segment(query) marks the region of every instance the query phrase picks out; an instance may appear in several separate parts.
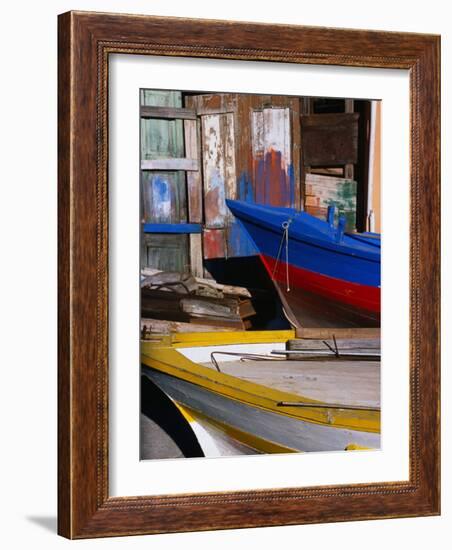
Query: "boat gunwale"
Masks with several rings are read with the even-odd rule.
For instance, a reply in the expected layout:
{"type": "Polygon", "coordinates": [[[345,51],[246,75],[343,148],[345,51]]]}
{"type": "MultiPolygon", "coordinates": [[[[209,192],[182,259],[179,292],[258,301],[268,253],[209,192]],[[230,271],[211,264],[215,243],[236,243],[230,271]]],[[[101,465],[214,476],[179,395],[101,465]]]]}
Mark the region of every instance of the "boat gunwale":
{"type": "MultiPolygon", "coordinates": [[[[317,221],[325,223],[325,229],[331,228],[329,233],[316,228],[310,229],[307,236],[302,233],[295,228],[289,229],[289,233],[294,239],[303,244],[314,246],[346,256],[358,257],[360,259],[375,263],[380,263],[380,255],[379,248],[363,241],[355,238],[344,233],[343,239],[350,239],[353,243],[343,242],[331,242],[334,237],[333,231],[335,228],[328,226],[327,222],[309,214],[303,211],[296,211],[292,214],[284,212],[271,212],[269,208],[262,205],[257,205],[245,203],[249,207],[257,207],[264,212],[266,211],[272,216],[287,216],[286,222],[290,220],[297,221],[296,216],[302,214],[307,215],[317,221]],[[318,236],[312,235],[311,230],[319,234],[318,236]]],[[[234,213],[234,216],[243,223],[241,218],[265,231],[269,231],[281,236],[283,228],[277,226],[275,220],[263,220],[248,212],[240,211],[240,216],[234,213]]],[[[308,223],[301,220],[297,220],[301,223],[308,223]]],[[[244,201],[228,201],[240,203],[244,201]]]]}

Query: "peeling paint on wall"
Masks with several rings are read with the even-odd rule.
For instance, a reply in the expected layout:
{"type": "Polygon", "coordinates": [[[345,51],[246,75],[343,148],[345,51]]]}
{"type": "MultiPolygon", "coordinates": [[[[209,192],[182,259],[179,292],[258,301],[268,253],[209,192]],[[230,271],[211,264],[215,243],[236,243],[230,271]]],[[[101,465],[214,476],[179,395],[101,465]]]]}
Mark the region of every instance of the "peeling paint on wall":
{"type": "Polygon", "coordinates": [[[157,175],[152,182],[152,202],[154,206],[155,223],[166,221],[170,219],[171,209],[171,200],[169,184],[165,179],[157,175]]]}
{"type": "Polygon", "coordinates": [[[254,168],[255,188],[256,198],[255,202],[259,204],[267,204],[275,206],[293,207],[295,202],[295,186],[294,173],[292,165],[286,165],[281,151],[271,149],[265,153],[263,158],[254,159],[254,168]]]}

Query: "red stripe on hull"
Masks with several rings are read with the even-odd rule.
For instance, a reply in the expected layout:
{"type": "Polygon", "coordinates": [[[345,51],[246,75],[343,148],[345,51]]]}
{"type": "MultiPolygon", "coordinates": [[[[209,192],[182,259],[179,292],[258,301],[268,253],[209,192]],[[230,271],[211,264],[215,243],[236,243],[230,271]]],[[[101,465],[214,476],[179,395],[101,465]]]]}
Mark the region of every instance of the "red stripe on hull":
{"type": "MultiPolygon", "coordinates": [[[[313,293],[318,294],[345,304],[351,305],[364,310],[376,313],[380,313],[380,288],[354,283],[340,279],[334,278],[297,267],[289,263],[289,281],[291,285],[313,293]]],[[[274,274],[275,259],[266,255],[259,254],[271,278],[281,283],[285,283],[287,275],[286,267],[287,263],[279,261],[274,274]]]]}

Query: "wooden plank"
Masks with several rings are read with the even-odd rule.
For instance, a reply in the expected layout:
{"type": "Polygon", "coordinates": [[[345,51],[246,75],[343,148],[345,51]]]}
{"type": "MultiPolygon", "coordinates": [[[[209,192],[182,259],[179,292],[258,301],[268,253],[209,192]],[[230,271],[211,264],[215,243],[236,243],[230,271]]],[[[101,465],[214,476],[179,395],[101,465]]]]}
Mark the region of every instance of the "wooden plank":
{"type": "Polygon", "coordinates": [[[193,106],[199,116],[213,114],[236,113],[239,94],[227,94],[217,93],[215,94],[204,94],[197,96],[193,96],[189,99],[195,101],[193,106]]]}
{"type": "Polygon", "coordinates": [[[286,343],[287,359],[294,360],[306,360],[321,359],[323,355],[325,360],[342,360],[349,354],[346,360],[369,360],[378,358],[381,351],[381,344],[379,338],[336,338],[336,341],[332,340],[318,340],[300,339],[290,340],[286,343]],[[329,357],[334,354],[335,346],[337,346],[338,356],[329,357]]]}
{"type": "Polygon", "coordinates": [[[202,115],[201,146],[204,172],[204,188],[205,222],[207,228],[224,228],[228,220],[233,218],[226,206],[225,198],[236,199],[236,182],[234,136],[234,121],[231,113],[216,115],[202,115]]]}
{"type": "MultiPolygon", "coordinates": [[[[188,218],[191,223],[201,223],[203,219],[202,206],[202,177],[201,170],[196,171],[188,171],[186,176],[187,188],[188,214],[188,218]]],[[[198,167],[201,167],[200,134],[200,128],[197,120],[184,120],[185,147],[186,155],[191,158],[198,158],[198,167]]],[[[189,239],[191,272],[196,276],[203,276],[203,258],[202,235],[192,234],[189,239]]],[[[191,108],[195,103],[192,97],[188,97],[186,103],[191,108]]]]}
{"type": "Polygon", "coordinates": [[[145,318],[149,318],[206,325],[233,327],[243,329],[244,325],[238,312],[239,304],[238,299],[215,299],[198,296],[186,295],[161,289],[155,289],[141,288],[141,316],[145,318]]]}
{"type": "Polygon", "coordinates": [[[328,129],[341,128],[345,129],[353,127],[357,124],[359,117],[359,113],[330,113],[326,114],[321,114],[301,115],[302,130],[323,128],[328,129]]]}
{"type": "Polygon", "coordinates": [[[264,146],[267,151],[271,149],[276,151],[280,151],[283,162],[286,168],[291,164],[290,110],[287,108],[268,108],[263,110],[264,128],[264,146]]]}
{"type": "Polygon", "coordinates": [[[362,338],[367,339],[380,338],[380,328],[295,328],[297,338],[318,339],[332,339],[333,337],[340,338],[349,338],[353,339],[362,338]]]}
{"type": "Polygon", "coordinates": [[[302,151],[301,136],[300,104],[299,98],[291,98],[290,106],[291,118],[291,134],[292,156],[292,164],[294,187],[294,198],[295,202],[292,206],[299,210],[303,210],[303,203],[301,189],[301,155],[302,151]]]}
{"type": "Polygon", "coordinates": [[[358,123],[359,113],[339,113],[335,114],[321,114],[301,116],[301,128],[303,144],[303,165],[308,166],[338,166],[357,163],[358,157],[358,123]]]}
{"type": "MultiPolygon", "coordinates": [[[[184,156],[183,120],[147,119],[143,118],[140,122],[141,130],[141,160],[152,160],[171,157],[179,158],[184,156]]],[[[180,91],[148,90],[141,90],[141,106],[172,108],[182,108],[182,97],[180,91]]]]}
{"type": "MultiPolygon", "coordinates": [[[[223,284],[219,283],[212,279],[203,278],[202,276],[196,276],[195,279],[198,284],[204,286],[221,291],[225,295],[231,295],[236,296],[242,298],[251,298],[251,294],[247,288],[236,286],[223,284]]],[[[162,272],[160,270],[147,267],[143,267],[141,271],[142,276],[148,277],[162,272]]]]}
{"type": "Polygon", "coordinates": [[[226,240],[225,231],[222,229],[211,229],[205,228],[203,234],[203,240],[204,258],[207,259],[217,258],[221,258],[226,256],[226,240]]]}
{"type": "Polygon", "coordinates": [[[198,284],[193,276],[186,273],[176,272],[165,272],[156,270],[153,274],[148,276],[141,280],[141,288],[150,289],[159,289],[157,288],[169,289],[182,294],[189,294],[198,290],[198,284]]]}
{"type": "Polygon", "coordinates": [[[177,234],[165,234],[147,233],[142,236],[142,250],[141,263],[142,267],[149,267],[164,271],[176,271],[185,272],[189,271],[188,242],[188,236],[177,234]]]}
{"type": "Polygon", "coordinates": [[[232,318],[240,317],[234,313],[228,305],[224,305],[208,301],[192,298],[183,298],[180,303],[182,311],[191,314],[232,318]]]}
{"type": "Polygon", "coordinates": [[[250,326],[248,321],[242,321],[240,317],[232,319],[230,318],[214,316],[208,316],[203,315],[191,314],[190,318],[190,322],[195,324],[202,325],[206,327],[210,327],[221,326],[230,328],[232,330],[246,330],[250,326]]]}
{"type": "Polygon", "coordinates": [[[194,233],[189,236],[190,256],[190,261],[191,273],[196,277],[202,277],[203,273],[203,262],[202,239],[202,234],[194,233]]]}
{"type": "MultiPolygon", "coordinates": [[[[220,115],[220,120],[221,140],[223,148],[224,160],[224,172],[225,198],[235,200],[237,197],[237,179],[235,157],[235,149],[234,116],[232,113],[228,113],[220,115]]],[[[229,221],[234,218],[231,212],[227,208],[226,212],[226,216],[229,221]]]]}
{"type": "MultiPolygon", "coordinates": [[[[201,170],[199,169],[196,171],[188,171],[187,178],[188,220],[193,223],[202,223],[202,179],[201,170]]],[[[185,150],[186,157],[198,160],[198,168],[201,168],[201,159],[199,133],[199,126],[197,120],[184,120],[185,150]]]]}
{"type": "Polygon", "coordinates": [[[256,201],[260,204],[268,204],[287,207],[295,206],[295,184],[292,161],[291,117],[289,108],[276,108],[272,107],[252,112],[252,147],[254,164],[253,169],[256,201]]]}
{"type": "MultiPolygon", "coordinates": [[[[380,338],[336,338],[336,343],[339,350],[346,350],[369,349],[380,350],[381,346],[380,338]]],[[[286,344],[286,349],[291,351],[298,350],[321,349],[327,350],[329,348],[317,339],[305,339],[289,339],[286,344]]],[[[327,342],[334,347],[333,339],[327,342]]]]}
{"type": "MultiPolygon", "coordinates": [[[[222,373],[226,374],[271,388],[300,396],[300,401],[304,399],[314,399],[322,403],[337,404],[348,406],[378,407],[380,403],[380,365],[376,362],[364,361],[348,362],[344,361],[340,363],[330,360],[323,360],[306,362],[302,361],[286,360],[259,361],[253,360],[242,361],[236,360],[221,361],[222,355],[216,356],[222,373]]],[[[203,366],[216,369],[212,362],[204,362],[203,366]]]]}
{"type": "Polygon", "coordinates": [[[160,158],[158,159],[149,160],[149,159],[141,161],[141,170],[166,170],[179,171],[177,170],[186,171],[199,171],[199,164],[197,159],[183,158],[160,158]]]}
{"type": "MultiPolygon", "coordinates": [[[[344,170],[344,177],[349,179],[353,179],[354,177],[354,164],[350,163],[349,163],[345,165],[344,170]]],[[[354,100],[352,99],[345,99],[344,104],[345,102],[345,113],[353,113],[354,111],[354,100]]]]}
{"type": "Polygon", "coordinates": [[[355,230],[356,226],[357,192],[357,182],[344,178],[339,178],[314,174],[306,174],[305,187],[305,197],[304,202],[307,211],[313,215],[321,219],[325,219],[327,208],[331,205],[336,205],[336,210],[335,217],[337,222],[338,217],[342,215],[346,217],[346,226],[347,230],[351,231],[355,230]]]}
{"type": "MultiPolygon", "coordinates": [[[[161,334],[184,333],[206,333],[206,326],[198,324],[173,321],[159,320],[157,319],[141,318],[141,335],[142,339],[152,339],[152,335],[161,334]]],[[[210,330],[213,332],[227,332],[231,330],[235,331],[240,330],[236,328],[216,326],[212,326],[210,330]]]]}
{"type": "Polygon", "coordinates": [[[256,311],[251,301],[251,300],[248,299],[241,302],[240,301],[239,308],[239,314],[242,319],[245,319],[253,316],[256,315],[256,311]]]}
{"type": "Polygon", "coordinates": [[[195,110],[179,107],[158,107],[154,106],[142,105],[140,108],[140,114],[141,118],[168,119],[185,119],[196,120],[197,116],[195,110]]]}
{"type": "Polygon", "coordinates": [[[185,223],[187,220],[187,211],[185,181],[185,174],[179,171],[173,172],[160,172],[142,171],[142,193],[143,219],[145,223],[185,223]]]}

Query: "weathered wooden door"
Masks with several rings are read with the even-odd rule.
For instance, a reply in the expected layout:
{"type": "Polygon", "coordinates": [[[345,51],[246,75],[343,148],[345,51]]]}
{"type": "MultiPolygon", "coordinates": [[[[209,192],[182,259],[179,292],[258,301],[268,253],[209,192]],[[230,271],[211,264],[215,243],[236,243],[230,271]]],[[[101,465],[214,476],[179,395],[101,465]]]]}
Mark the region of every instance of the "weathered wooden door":
{"type": "Polygon", "coordinates": [[[209,259],[256,255],[256,250],[244,231],[228,210],[225,200],[229,198],[262,204],[281,206],[300,206],[299,152],[300,132],[298,99],[286,96],[266,96],[242,94],[203,94],[189,98],[190,104],[201,119],[201,134],[200,143],[203,171],[203,186],[205,226],[203,232],[204,258],[209,259]]]}
{"type": "Polygon", "coordinates": [[[141,90],[141,151],[142,221],[143,225],[141,259],[142,267],[149,267],[170,271],[191,271],[198,275],[202,271],[201,258],[194,245],[200,238],[201,227],[199,223],[189,223],[192,219],[187,186],[190,179],[189,172],[199,172],[199,165],[196,143],[190,138],[190,146],[185,147],[185,136],[196,135],[196,114],[182,108],[182,95],[180,91],[141,90]]]}

